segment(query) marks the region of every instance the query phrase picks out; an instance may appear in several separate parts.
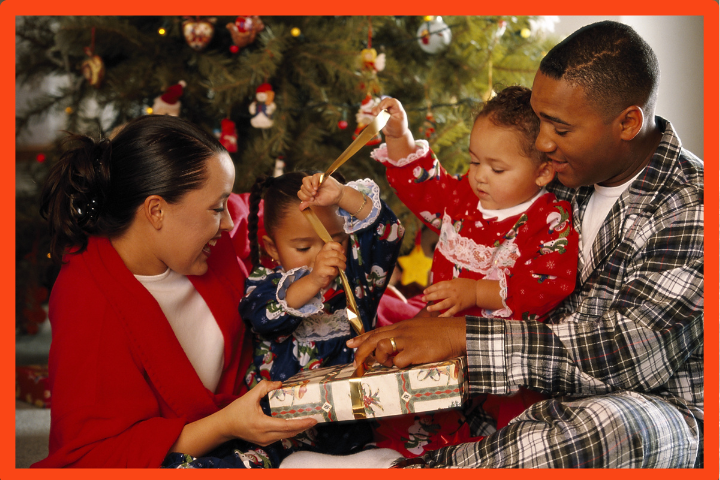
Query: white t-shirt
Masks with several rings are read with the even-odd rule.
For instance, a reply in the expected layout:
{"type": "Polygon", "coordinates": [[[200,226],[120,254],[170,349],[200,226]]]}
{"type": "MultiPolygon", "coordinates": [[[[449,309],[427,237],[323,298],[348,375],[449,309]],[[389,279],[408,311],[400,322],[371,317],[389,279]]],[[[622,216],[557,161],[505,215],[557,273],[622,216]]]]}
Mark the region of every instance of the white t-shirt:
{"type": "Polygon", "coordinates": [[[153,276],[135,275],[156,300],[169,322],[180,344],[205,387],[214,393],[221,375],[224,358],[224,341],[221,330],[205,301],[187,277],[169,269],[162,274],[153,276]]]}
{"type": "Polygon", "coordinates": [[[617,200],[638,176],[639,172],[633,178],[621,185],[613,187],[605,187],[598,185],[594,185],[594,191],[590,198],[582,220],[582,251],[583,259],[587,265],[590,260],[592,246],[597,235],[608,214],[617,200]]]}

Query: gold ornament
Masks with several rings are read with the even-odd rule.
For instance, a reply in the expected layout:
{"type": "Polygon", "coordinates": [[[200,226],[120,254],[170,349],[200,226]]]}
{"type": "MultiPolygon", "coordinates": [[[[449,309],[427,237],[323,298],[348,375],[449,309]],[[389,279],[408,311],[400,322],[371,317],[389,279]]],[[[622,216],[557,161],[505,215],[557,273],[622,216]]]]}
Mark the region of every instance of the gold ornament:
{"type": "Polygon", "coordinates": [[[299,28],[295,27],[291,29],[291,34],[293,37],[297,37],[301,34],[301,30],[299,28]]]}
{"type": "Polygon", "coordinates": [[[523,28],[520,33],[522,37],[526,39],[530,37],[531,33],[530,29],[527,28],[523,28]]]}
{"type": "Polygon", "coordinates": [[[207,47],[214,35],[214,18],[209,19],[189,18],[183,22],[182,26],[183,34],[188,45],[196,51],[201,51],[207,47]]]}
{"type": "Polygon", "coordinates": [[[86,53],[88,54],[88,58],[81,63],[81,70],[83,75],[90,85],[96,88],[100,87],[104,77],[105,69],[102,59],[97,55],[90,54],[90,50],[86,48],[86,53]]]}

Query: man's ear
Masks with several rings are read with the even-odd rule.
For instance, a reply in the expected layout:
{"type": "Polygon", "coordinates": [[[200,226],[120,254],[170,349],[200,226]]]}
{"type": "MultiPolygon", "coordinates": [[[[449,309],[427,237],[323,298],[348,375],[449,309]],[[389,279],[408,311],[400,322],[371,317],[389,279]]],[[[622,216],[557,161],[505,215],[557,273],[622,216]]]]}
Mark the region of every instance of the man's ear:
{"type": "Polygon", "coordinates": [[[266,251],[275,261],[279,261],[279,257],[277,248],[273,240],[269,236],[265,235],[262,238],[263,244],[266,251]]]}
{"type": "Polygon", "coordinates": [[[157,195],[152,195],[147,197],[142,206],[143,212],[148,221],[156,230],[160,230],[162,228],[164,220],[165,210],[166,203],[163,198],[157,195]]]}
{"type": "Polygon", "coordinates": [[[535,183],[540,187],[543,187],[552,181],[555,175],[555,172],[552,166],[552,161],[544,161],[537,167],[536,174],[536,179],[535,183]]]}
{"type": "Polygon", "coordinates": [[[641,108],[636,105],[628,107],[617,117],[618,125],[620,132],[620,138],[625,141],[633,140],[637,134],[641,131],[644,124],[644,114],[641,108]]]}

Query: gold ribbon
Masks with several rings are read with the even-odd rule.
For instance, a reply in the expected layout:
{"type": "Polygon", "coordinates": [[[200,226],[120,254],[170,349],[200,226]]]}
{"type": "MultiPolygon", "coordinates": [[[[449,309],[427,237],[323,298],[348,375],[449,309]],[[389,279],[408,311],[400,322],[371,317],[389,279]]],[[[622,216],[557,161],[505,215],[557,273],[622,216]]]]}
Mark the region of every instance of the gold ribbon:
{"type": "MultiPolygon", "coordinates": [[[[327,177],[331,175],[385,126],[390,116],[386,110],[382,110],[369,125],[364,128],[361,132],[345,151],[337,158],[320,178],[320,184],[327,177]]],[[[360,318],[354,294],[351,289],[347,278],[343,270],[339,271],[347,301],[347,306],[346,311],[349,322],[358,335],[365,333],[363,325],[360,318]]],[[[317,234],[326,243],[333,240],[322,223],[314,212],[311,207],[307,207],[303,212],[317,234]]]]}
{"type": "Polygon", "coordinates": [[[345,151],[337,158],[320,178],[320,184],[327,177],[331,175],[371,139],[385,126],[391,115],[386,110],[382,110],[373,120],[370,124],[366,126],[345,151]]]}
{"type": "MultiPolygon", "coordinates": [[[[339,270],[346,297],[347,303],[346,313],[350,324],[358,335],[365,333],[363,324],[360,319],[357,306],[354,295],[351,289],[347,278],[343,270],[339,270]]],[[[302,212],[310,223],[317,234],[326,243],[333,239],[310,206],[302,212]]]]}
{"type": "Polygon", "coordinates": [[[364,402],[363,388],[362,387],[361,378],[354,376],[349,379],[350,394],[352,405],[354,419],[365,419],[366,417],[364,402]]]}

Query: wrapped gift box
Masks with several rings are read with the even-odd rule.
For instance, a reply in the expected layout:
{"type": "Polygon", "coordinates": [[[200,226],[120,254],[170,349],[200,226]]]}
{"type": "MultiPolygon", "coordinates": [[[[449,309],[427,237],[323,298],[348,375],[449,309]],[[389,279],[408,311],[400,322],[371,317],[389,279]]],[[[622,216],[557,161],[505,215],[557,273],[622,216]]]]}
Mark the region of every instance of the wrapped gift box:
{"type": "Polygon", "coordinates": [[[27,366],[16,366],[16,398],[31,404],[41,407],[50,408],[51,394],[49,387],[48,370],[48,365],[31,365],[27,366]]]}
{"type": "Polygon", "coordinates": [[[371,366],[363,376],[355,377],[352,365],[343,365],[303,371],[284,382],[281,389],[270,392],[269,399],[272,416],[282,418],[314,417],[320,422],[333,422],[399,415],[408,413],[427,412],[460,407],[467,397],[466,372],[466,361],[463,356],[452,360],[408,367],[401,369],[384,367],[378,364],[371,366]]]}

